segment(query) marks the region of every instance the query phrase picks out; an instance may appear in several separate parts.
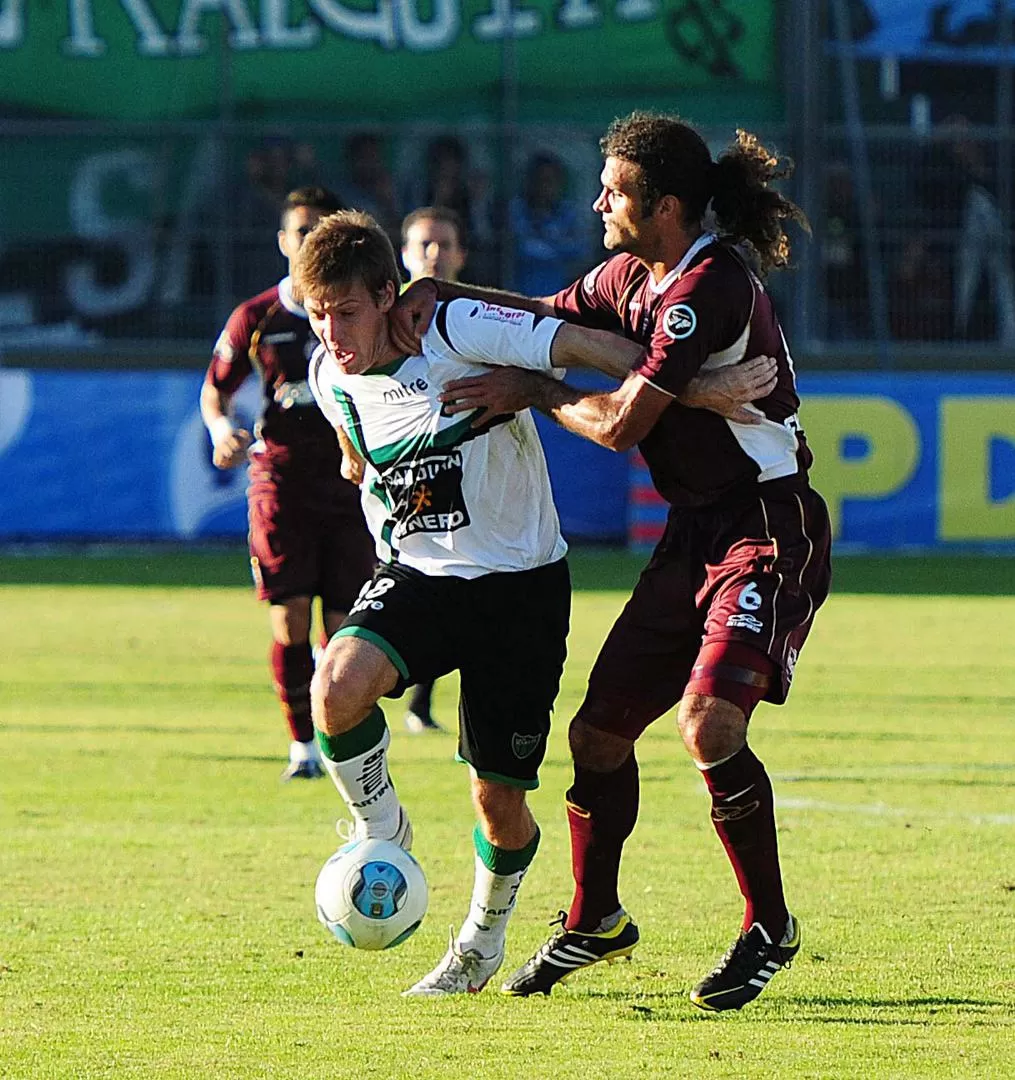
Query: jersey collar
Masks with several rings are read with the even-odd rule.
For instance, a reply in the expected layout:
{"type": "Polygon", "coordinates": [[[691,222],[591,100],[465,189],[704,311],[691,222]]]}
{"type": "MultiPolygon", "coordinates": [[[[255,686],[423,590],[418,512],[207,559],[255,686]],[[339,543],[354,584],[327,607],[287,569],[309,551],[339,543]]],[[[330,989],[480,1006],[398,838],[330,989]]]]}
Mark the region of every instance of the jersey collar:
{"type": "Polygon", "coordinates": [[[657,283],[653,281],[650,286],[653,293],[661,294],[671,287],[682,275],[692,260],[703,248],[717,239],[716,233],[705,232],[690,246],[676,266],[672,269],[657,283]]]}
{"type": "Polygon", "coordinates": [[[307,314],[304,308],[294,299],[292,291],[291,279],[288,275],[278,282],[279,300],[283,307],[292,314],[304,319],[308,318],[307,314]]]}

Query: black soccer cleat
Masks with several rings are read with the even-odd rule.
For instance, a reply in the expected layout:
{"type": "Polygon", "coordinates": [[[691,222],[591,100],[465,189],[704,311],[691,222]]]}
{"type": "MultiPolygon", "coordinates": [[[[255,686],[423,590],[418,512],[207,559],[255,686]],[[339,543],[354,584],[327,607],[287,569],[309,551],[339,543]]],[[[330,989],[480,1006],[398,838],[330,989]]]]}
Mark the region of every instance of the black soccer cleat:
{"type": "Polygon", "coordinates": [[[614,927],[604,932],[592,933],[565,929],[566,912],[561,911],[551,925],[559,922],[559,927],[531,958],[502,984],[502,993],[514,996],[527,996],[539,993],[549,995],[554,985],[580,969],[604,960],[611,963],[618,959],[630,957],[639,940],[639,931],[626,912],[614,927]]]}
{"type": "Polygon", "coordinates": [[[707,1011],[720,1011],[740,1008],[754,999],[763,991],[774,974],[781,968],[790,966],[800,947],[801,941],[800,922],[791,914],[787,934],[779,944],[774,944],[759,923],[754,923],[748,931],[742,931],[715,969],[691,991],[690,998],[694,1004],[707,1011]]]}

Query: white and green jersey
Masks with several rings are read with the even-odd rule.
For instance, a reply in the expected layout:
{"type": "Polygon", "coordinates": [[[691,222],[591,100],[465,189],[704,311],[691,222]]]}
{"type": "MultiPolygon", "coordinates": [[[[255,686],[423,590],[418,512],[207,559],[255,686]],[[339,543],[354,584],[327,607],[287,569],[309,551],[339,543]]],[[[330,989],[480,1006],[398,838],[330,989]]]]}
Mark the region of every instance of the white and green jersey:
{"type": "Polygon", "coordinates": [[[310,362],[309,385],[327,418],[344,429],[367,465],[362,488],[362,507],[381,562],[399,562],[429,575],[473,578],[487,573],[528,570],[561,559],[567,550],[560,529],[541,443],[529,410],[473,428],[474,412],[445,416],[438,396],[450,380],[482,374],[484,365],[516,366],[558,375],[550,365],[550,346],[562,321],[462,298],[438,306],[422,344],[422,352],[359,375],[344,375],[321,345],[310,362]]]}

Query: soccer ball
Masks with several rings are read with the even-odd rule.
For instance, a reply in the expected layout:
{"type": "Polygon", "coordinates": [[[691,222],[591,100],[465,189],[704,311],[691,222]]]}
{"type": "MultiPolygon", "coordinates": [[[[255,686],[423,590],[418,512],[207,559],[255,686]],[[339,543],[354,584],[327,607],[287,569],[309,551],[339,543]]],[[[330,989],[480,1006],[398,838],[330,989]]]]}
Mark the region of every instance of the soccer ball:
{"type": "Polygon", "coordinates": [[[315,899],[318,919],[342,944],[365,950],[377,950],[395,947],[409,938],[419,926],[427,910],[428,888],[422,868],[412,855],[393,842],[379,839],[368,839],[348,843],[328,859],[319,873],[315,888],[315,899]]]}

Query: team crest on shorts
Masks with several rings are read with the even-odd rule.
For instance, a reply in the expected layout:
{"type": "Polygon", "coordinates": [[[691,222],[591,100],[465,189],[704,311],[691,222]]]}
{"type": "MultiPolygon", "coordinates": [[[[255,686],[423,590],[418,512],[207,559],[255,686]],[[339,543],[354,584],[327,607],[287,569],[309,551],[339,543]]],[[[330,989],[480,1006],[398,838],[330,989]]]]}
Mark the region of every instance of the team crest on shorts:
{"type": "Polygon", "coordinates": [[[511,740],[512,750],[515,756],[519,759],[524,759],[531,755],[537,748],[542,737],[538,734],[523,735],[518,733],[514,733],[511,740]]]}
{"type": "Polygon", "coordinates": [[[666,334],[674,340],[682,340],[688,338],[696,330],[697,320],[695,312],[689,305],[681,303],[669,307],[665,312],[662,319],[662,325],[666,334]]]}

